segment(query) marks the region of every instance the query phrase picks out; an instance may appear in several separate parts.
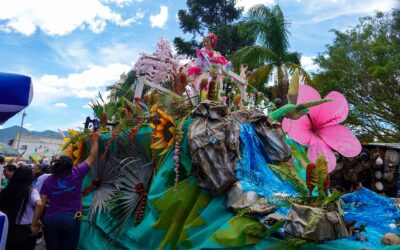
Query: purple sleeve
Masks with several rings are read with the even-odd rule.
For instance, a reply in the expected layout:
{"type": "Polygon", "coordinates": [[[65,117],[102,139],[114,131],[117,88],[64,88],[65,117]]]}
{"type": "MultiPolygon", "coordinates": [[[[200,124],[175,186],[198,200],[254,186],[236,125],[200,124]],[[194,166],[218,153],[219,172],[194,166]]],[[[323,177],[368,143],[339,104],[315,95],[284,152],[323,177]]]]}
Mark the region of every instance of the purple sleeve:
{"type": "Polygon", "coordinates": [[[76,168],[77,174],[78,172],[79,177],[83,179],[84,177],[90,169],[90,166],[85,162],[87,161],[80,163],[76,168]]]}
{"type": "Polygon", "coordinates": [[[40,195],[48,195],[48,189],[47,191],[48,182],[49,178],[45,179],[47,180],[44,180],[43,184],[40,190],[40,195]]]}

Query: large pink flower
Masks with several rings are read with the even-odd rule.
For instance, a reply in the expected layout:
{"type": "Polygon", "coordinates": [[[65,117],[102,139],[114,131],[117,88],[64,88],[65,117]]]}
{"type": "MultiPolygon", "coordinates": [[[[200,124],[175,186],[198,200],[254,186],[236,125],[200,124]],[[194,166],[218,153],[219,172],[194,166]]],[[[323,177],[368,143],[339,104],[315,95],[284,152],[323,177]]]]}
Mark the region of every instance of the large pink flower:
{"type": "MultiPolygon", "coordinates": [[[[361,145],[357,138],[352,133],[349,129],[338,124],[346,119],[349,111],[347,101],[341,93],[334,91],[328,94],[325,98],[333,99],[333,101],[322,104],[318,106],[311,107],[308,115],[302,116],[299,120],[284,119],[282,125],[283,130],[295,141],[305,146],[309,146],[307,153],[309,159],[313,162],[322,154],[327,158],[329,165],[329,172],[334,171],[336,164],[336,159],[332,149],[347,157],[356,157],[361,151],[361,145]]],[[[301,85],[299,91],[297,102],[298,104],[321,99],[320,94],[313,88],[307,85],[301,85]]]]}

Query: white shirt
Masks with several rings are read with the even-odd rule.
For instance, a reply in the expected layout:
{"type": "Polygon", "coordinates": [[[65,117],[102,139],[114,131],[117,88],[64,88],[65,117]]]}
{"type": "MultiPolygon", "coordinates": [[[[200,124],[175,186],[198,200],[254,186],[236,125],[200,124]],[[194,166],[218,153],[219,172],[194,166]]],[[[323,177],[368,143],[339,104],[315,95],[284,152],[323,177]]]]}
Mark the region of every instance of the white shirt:
{"type": "Polygon", "coordinates": [[[39,192],[35,189],[32,188],[29,199],[28,203],[19,223],[17,221],[17,224],[22,225],[32,224],[33,217],[34,215],[35,203],[41,199],[40,196],[39,192]]]}
{"type": "Polygon", "coordinates": [[[51,174],[42,174],[41,176],[37,177],[34,181],[32,185],[34,189],[36,189],[39,193],[41,189],[44,182],[51,174]]]}

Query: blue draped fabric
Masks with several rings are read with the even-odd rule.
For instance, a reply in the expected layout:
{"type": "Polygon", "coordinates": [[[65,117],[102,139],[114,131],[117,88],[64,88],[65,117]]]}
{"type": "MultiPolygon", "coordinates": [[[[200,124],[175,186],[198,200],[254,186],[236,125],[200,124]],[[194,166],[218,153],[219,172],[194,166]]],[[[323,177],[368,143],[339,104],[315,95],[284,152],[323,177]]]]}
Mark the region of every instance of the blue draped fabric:
{"type": "Polygon", "coordinates": [[[33,93],[33,89],[30,77],[22,75],[16,74],[4,73],[0,73],[0,124],[2,124],[10,118],[22,110],[29,105],[32,99],[33,93]]]}
{"type": "Polygon", "coordinates": [[[237,173],[236,175],[241,184],[244,191],[253,191],[262,196],[268,198],[278,194],[281,195],[292,195],[296,192],[291,188],[289,184],[283,181],[268,167],[268,163],[273,163],[267,152],[256,133],[254,126],[250,124],[242,123],[240,126],[241,152],[241,160],[236,164],[237,173]]]}

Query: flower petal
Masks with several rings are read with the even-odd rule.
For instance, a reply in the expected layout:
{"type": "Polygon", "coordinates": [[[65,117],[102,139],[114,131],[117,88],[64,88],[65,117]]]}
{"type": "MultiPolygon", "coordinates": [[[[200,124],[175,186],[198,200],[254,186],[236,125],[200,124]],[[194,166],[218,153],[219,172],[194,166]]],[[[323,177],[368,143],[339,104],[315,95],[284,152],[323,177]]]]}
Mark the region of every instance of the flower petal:
{"type": "Polygon", "coordinates": [[[360,153],[362,148],[360,143],[358,140],[348,128],[340,125],[334,125],[318,129],[317,133],[325,142],[327,144],[332,148],[341,154],[346,157],[355,157],[360,153]]]}
{"type": "Polygon", "coordinates": [[[320,138],[316,136],[313,136],[310,145],[309,149],[308,147],[307,155],[311,162],[315,163],[318,157],[322,154],[325,156],[328,162],[328,171],[329,173],[333,171],[335,169],[336,165],[336,158],[333,152],[329,146],[320,138]]]}
{"type": "Polygon", "coordinates": [[[337,124],[344,121],[347,118],[349,110],[347,101],[343,94],[338,92],[334,91],[328,94],[325,98],[333,99],[333,101],[325,103],[320,106],[320,110],[319,115],[315,121],[313,118],[313,122],[315,122],[315,127],[319,128],[321,127],[325,127],[337,124]]]}
{"type": "Polygon", "coordinates": [[[303,116],[297,120],[293,120],[286,118],[284,118],[282,124],[282,128],[288,135],[291,138],[297,142],[305,146],[310,144],[311,136],[313,135],[311,129],[311,124],[308,118],[309,117],[303,116]]]}
{"type": "Polygon", "coordinates": [[[321,97],[320,95],[315,89],[308,85],[300,85],[299,90],[299,92],[296,105],[297,104],[299,104],[307,102],[321,99],[321,97]]]}
{"type": "MultiPolygon", "coordinates": [[[[320,100],[321,98],[320,94],[312,87],[308,85],[301,85],[300,84],[298,97],[297,101],[297,105],[303,103],[305,103],[311,101],[320,100]]],[[[309,108],[309,114],[311,118],[314,125],[315,127],[315,123],[318,119],[320,111],[320,105],[313,107],[309,108]]]]}

